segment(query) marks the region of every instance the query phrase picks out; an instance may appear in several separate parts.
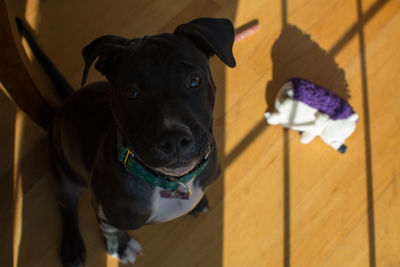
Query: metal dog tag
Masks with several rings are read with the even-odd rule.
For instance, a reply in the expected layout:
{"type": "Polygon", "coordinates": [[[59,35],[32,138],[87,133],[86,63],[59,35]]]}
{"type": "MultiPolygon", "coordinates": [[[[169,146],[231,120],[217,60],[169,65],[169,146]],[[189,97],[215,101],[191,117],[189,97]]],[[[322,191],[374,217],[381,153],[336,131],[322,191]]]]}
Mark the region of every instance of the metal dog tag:
{"type": "Polygon", "coordinates": [[[188,200],[190,195],[191,194],[186,193],[182,193],[177,191],[161,190],[163,191],[160,191],[160,196],[161,198],[176,199],[188,200]]]}

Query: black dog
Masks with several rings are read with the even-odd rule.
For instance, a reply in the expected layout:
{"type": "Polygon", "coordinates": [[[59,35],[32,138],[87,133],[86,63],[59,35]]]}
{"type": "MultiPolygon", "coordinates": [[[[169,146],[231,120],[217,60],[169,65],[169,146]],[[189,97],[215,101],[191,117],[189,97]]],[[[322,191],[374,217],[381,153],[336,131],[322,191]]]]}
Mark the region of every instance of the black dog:
{"type": "Polygon", "coordinates": [[[85,82],[90,65],[97,59],[95,66],[97,70],[107,77],[108,82],[93,83],[71,94],[73,91],[36,44],[24,25],[17,19],[20,31],[25,36],[44,67],[66,99],[55,118],[51,129],[52,154],[60,179],[59,199],[61,203],[64,227],[61,256],[64,266],[78,266],[86,261],[85,248],[78,228],[77,203],[81,189],[88,188],[92,194],[92,203],[105,239],[107,251],[124,263],[134,263],[137,253],[142,251],[139,243],[127,235],[126,229],[136,229],[146,224],[170,220],[190,212],[207,210],[206,189],[218,177],[219,171],[215,143],[212,133],[212,119],[216,90],[211,74],[208,59],[215,54],[230,67],[236,66],[232,51],[234,32],[231,22],[226,19],[202,18],[177,27],[173,34],[164,34],[135,39],[127,39],[115,36],[104,36],[97,39],[82,50],[85,63],[82,86],[85,82]]]}

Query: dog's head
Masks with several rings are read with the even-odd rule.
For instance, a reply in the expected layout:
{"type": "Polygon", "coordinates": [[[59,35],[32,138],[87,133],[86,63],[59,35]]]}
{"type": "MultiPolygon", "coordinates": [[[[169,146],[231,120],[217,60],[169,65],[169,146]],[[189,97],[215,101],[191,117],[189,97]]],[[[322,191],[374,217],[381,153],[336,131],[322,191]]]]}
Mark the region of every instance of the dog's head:
{"type": "Polygon", "coordinates": [[[127,39],[115,36],[104,36],[95,40],[83,50],[85,65],[82,82],[85,83],[89,67],[98,58],[95,66],[97,70],[107,77],[111,88],[112,111],[117,125],[123,136],[125,142],[139,160],[148,167],[152,169],[167,175],[180,176],[192,170],[209,152],[212,140],[212,117],[214,106],[216,89],[212,79],[208,58],[215,54],[228,66],[234,67],[236,63],[232,53],[234,34],[233,26],[228,19],[201,18],[177,27],[173,34],[164,34],[136,39],[127,39]]]}

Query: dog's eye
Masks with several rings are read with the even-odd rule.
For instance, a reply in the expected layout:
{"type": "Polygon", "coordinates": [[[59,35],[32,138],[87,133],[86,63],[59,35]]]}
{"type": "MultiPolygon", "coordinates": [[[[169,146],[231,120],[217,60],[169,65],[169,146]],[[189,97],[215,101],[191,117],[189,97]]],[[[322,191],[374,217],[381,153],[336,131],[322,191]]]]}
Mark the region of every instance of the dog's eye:
{"type": "Polygon", "coordinates": [[[200,76],[196,75],[192,75],[187,84],[187,88],[195,88],[199,86],[201,82],[201,80],[200,76]]]}
{"type": "Polygon", "coordinates": [[[131,100],[133,100],[137,98],[138,98],[139,94],[138,90],[137,90],[133,88],[129,88],[126,92],[126,97],[131,100]]]}

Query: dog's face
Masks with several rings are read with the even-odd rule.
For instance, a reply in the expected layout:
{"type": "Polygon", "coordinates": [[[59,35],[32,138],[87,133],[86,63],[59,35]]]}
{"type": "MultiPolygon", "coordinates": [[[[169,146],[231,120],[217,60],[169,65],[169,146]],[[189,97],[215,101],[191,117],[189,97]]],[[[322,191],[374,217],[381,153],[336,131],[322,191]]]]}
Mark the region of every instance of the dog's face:
{"type": "Polygon", "coordinates": [[[96,68],[109,79],[111,87],[112,110],[118,127],[122,134],[125,142],[139,160],[148,167],[159,172],[172,176],[180,176],[189,172],[209,153],[212,139],[212,117],[215,99],[215,88],[212,78],[208,60],[211,55],[216,54],[225,63],[232,68],[236,65],[232,53],[232,48],[234,35],[232,23],[225,19],[209,19],[195,20],[187,24],[180,25],[173,34],[165,34],[130,40],[114,36],[105,36],[97,39],[84,49],[84,56],[86,63],[83,80],[85,80],[89,66],[99,56],[96,68]]]}

